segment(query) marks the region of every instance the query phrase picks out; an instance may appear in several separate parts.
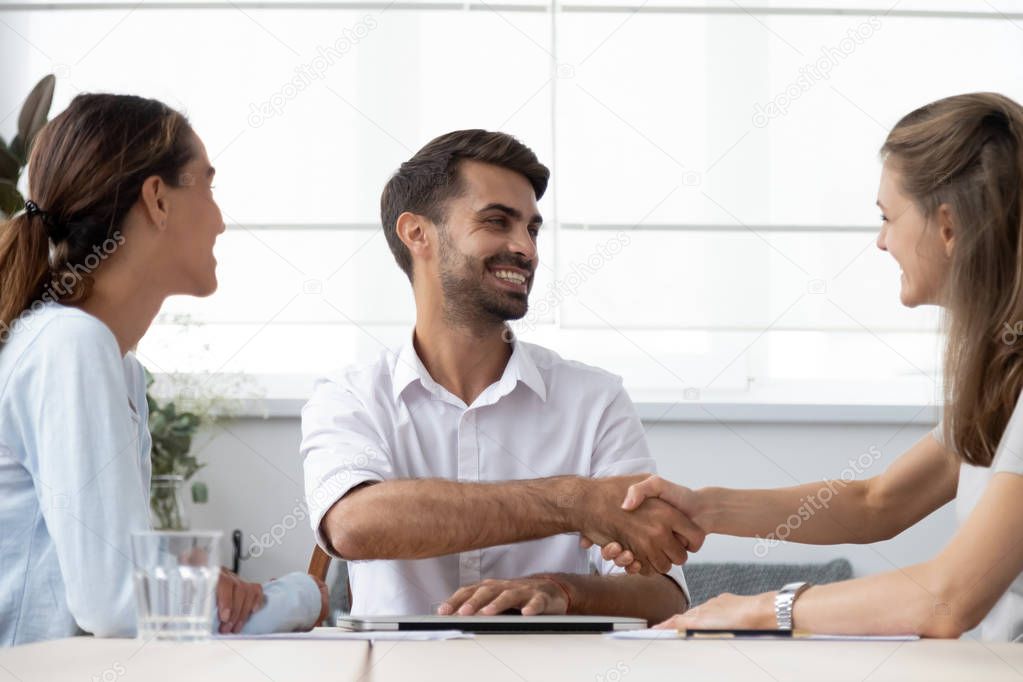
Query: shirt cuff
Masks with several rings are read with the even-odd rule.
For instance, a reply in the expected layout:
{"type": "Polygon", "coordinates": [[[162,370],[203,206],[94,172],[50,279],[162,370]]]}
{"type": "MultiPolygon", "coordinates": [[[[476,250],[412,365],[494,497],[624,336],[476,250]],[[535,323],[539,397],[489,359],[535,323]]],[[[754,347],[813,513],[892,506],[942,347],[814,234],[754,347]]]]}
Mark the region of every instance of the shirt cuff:
{"type": "Polygon", "coordinates": [[[343,559],[334,549],[321,530],[323,518],[330,509],[349,492],[356,487],[365,483],[374,483],[384,481],[379,475],[367,471],[353,472],[349,470],[344,470],[333,474],[324,479],[307,497],[307,504],[310,511],[310,522],[317,544],[330,556],[334,558],[343,559]]]}
{"type": "Polygon", "coordinates": [[[691,597],[682,567],[677,565],[673,565],[670,571],[665,576],[673,580],[679,586],[685,597],[687,611],[692,605],[691,597]]]}
{"type": "MultiPolygon", "coordinates": [[[[314,626],[321,610],[321,593],[319,587],[309,575],[301,572],[294,572],[263,584],[264,604],[261,608],[253,613],[243,626],[241,633],[251,635],[299,631],[309,629],[314,626]]],[[[214,617],[214,633],[219,631],[219,617],[214,617]]]]}

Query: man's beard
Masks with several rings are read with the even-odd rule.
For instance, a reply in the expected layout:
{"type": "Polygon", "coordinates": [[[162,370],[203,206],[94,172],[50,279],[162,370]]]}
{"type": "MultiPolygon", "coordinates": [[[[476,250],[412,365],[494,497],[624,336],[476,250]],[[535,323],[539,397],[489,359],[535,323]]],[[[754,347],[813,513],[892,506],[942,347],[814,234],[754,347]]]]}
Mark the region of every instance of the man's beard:
{"type": "Polygon", "coordinates": [[[484,328],[503,325],[504,321],[520,319],[528,313],[528,294],[498,290],[486,281],[490,267],[496,265],[510,265],[528,272],[532,272],[532,264],[525,259],[506,254],[483,260],[472,257],[458,251],[443,233],[440,237],[441,282],[444,301],[444,315],[451,323],[472,328],[484,328]]]}

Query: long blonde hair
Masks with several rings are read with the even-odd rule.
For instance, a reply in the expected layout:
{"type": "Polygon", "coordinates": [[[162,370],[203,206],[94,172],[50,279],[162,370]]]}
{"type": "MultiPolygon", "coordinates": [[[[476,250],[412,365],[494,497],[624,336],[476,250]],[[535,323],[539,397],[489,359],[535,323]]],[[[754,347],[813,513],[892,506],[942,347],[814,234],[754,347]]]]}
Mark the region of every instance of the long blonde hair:
{"type": "Polygon", "coordinates": [[[1006,329],[1015,330],[1023,321],[1023,216],[1020,203],[1023,190],[1023,107],[1008,97],[994,93],[973,93],[945,98],[917,109],[901,119],[887,137],[880,153],[902,177],[902,190],[919,206],[932,229],[937,229],[933,220],[940,206],[947,205],[954,223],[954,240],[948,278],[941,293],[946,310],[945,397],[944,439],[962,459],[974,465],[989,466],[1023,387],[1023,348],[1006,329]]]}

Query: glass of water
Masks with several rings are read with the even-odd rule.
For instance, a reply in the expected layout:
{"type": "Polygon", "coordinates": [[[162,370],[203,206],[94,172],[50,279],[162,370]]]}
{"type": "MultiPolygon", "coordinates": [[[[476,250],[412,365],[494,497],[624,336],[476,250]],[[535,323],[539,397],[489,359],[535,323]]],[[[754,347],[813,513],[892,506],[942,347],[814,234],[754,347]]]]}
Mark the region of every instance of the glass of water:
{"type": "Polygon", "coordinates": [[[198,641],[208,639],[211,633],[216,588],[220,573],[219,550],[221,531],[141,531],[132,534],[132,547],[139,636],[146,639],[185,641],[198,641]]]}

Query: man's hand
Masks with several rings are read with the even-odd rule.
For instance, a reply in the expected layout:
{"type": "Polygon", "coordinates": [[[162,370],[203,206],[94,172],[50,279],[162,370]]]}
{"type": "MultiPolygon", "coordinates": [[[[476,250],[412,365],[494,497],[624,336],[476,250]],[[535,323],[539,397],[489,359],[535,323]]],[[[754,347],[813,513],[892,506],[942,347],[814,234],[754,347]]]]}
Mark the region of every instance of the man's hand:
{"type": "Polygon", "coordinates": [[[244,581],[231,571],[222,568],[220,574],[216,591],[216,597],[218,613],[221,623],[219,632],[223,634],[240,632],[245,623],[253,612],[262,607],[264,603],[264,597],[261,585],[244,581]]]}
{"type": "Polygon", "coordinates": [[[519,609],[522,615],[539,615],[544,614],[561,615],[567,613],[569,597],[565,589],[553,579],[542,577],[529,577],[513,580],[498,580],[490,579],[459,589],[440,606],[437,611],[438,615],[480,615],[484,616],[499,615],[505,611],[512,609],[519,609]]]}
{"type": "MultiPolygon", "coordinates": [[[[699,544],[695,546],[690,542],[689,551],[697,551],[705,536],[699,514],[701,513],[696,493],[690,489],[665,480],[658,476],[650,476],[629,486],[621,506],[624,510],[631,511],[638,509],[649,500],[662,500],[686,515],[699,532],[699,544]]],[[[584,549],[599,543],[602,547],[601,553],[603,558],[625,568],[629,574],[647,573],[638,555],[617,541],[598,543],[583,533],[580,543],[584,549]]]]}
{"type": "Polygon", "coordinates": [[[673,564],[682,565],[687,561],[689,551],[698,551],[703,544],[705,533],[682,512],[661,499],[645,499],[632,512],[622,509],[622,501],[633,487],[649,478],[643,475],[595,479],[585,482],[576,506],[580,513],[577,522],[583,545],[598,544],[613,550],[605,554],[605,559],[615,559],[618,565],[631,566],[630,572],[648,575],[658,572],[667,573],[673,564]]]}
{"type": "MultiPolygon", "coordinates": [[[[601,546],[601,555],[604,560],[611,561],[617,566],[625,568],[627,573],[631,575],[637,574],[642,572],[643,567],[641,562],[637,560],[632,552],[623,548],[621,544],[617,542],[612,542],[601,546]]],[[[585,536],[580,536],[580,547],[587,549],[595,544],[585,536]]]]}

